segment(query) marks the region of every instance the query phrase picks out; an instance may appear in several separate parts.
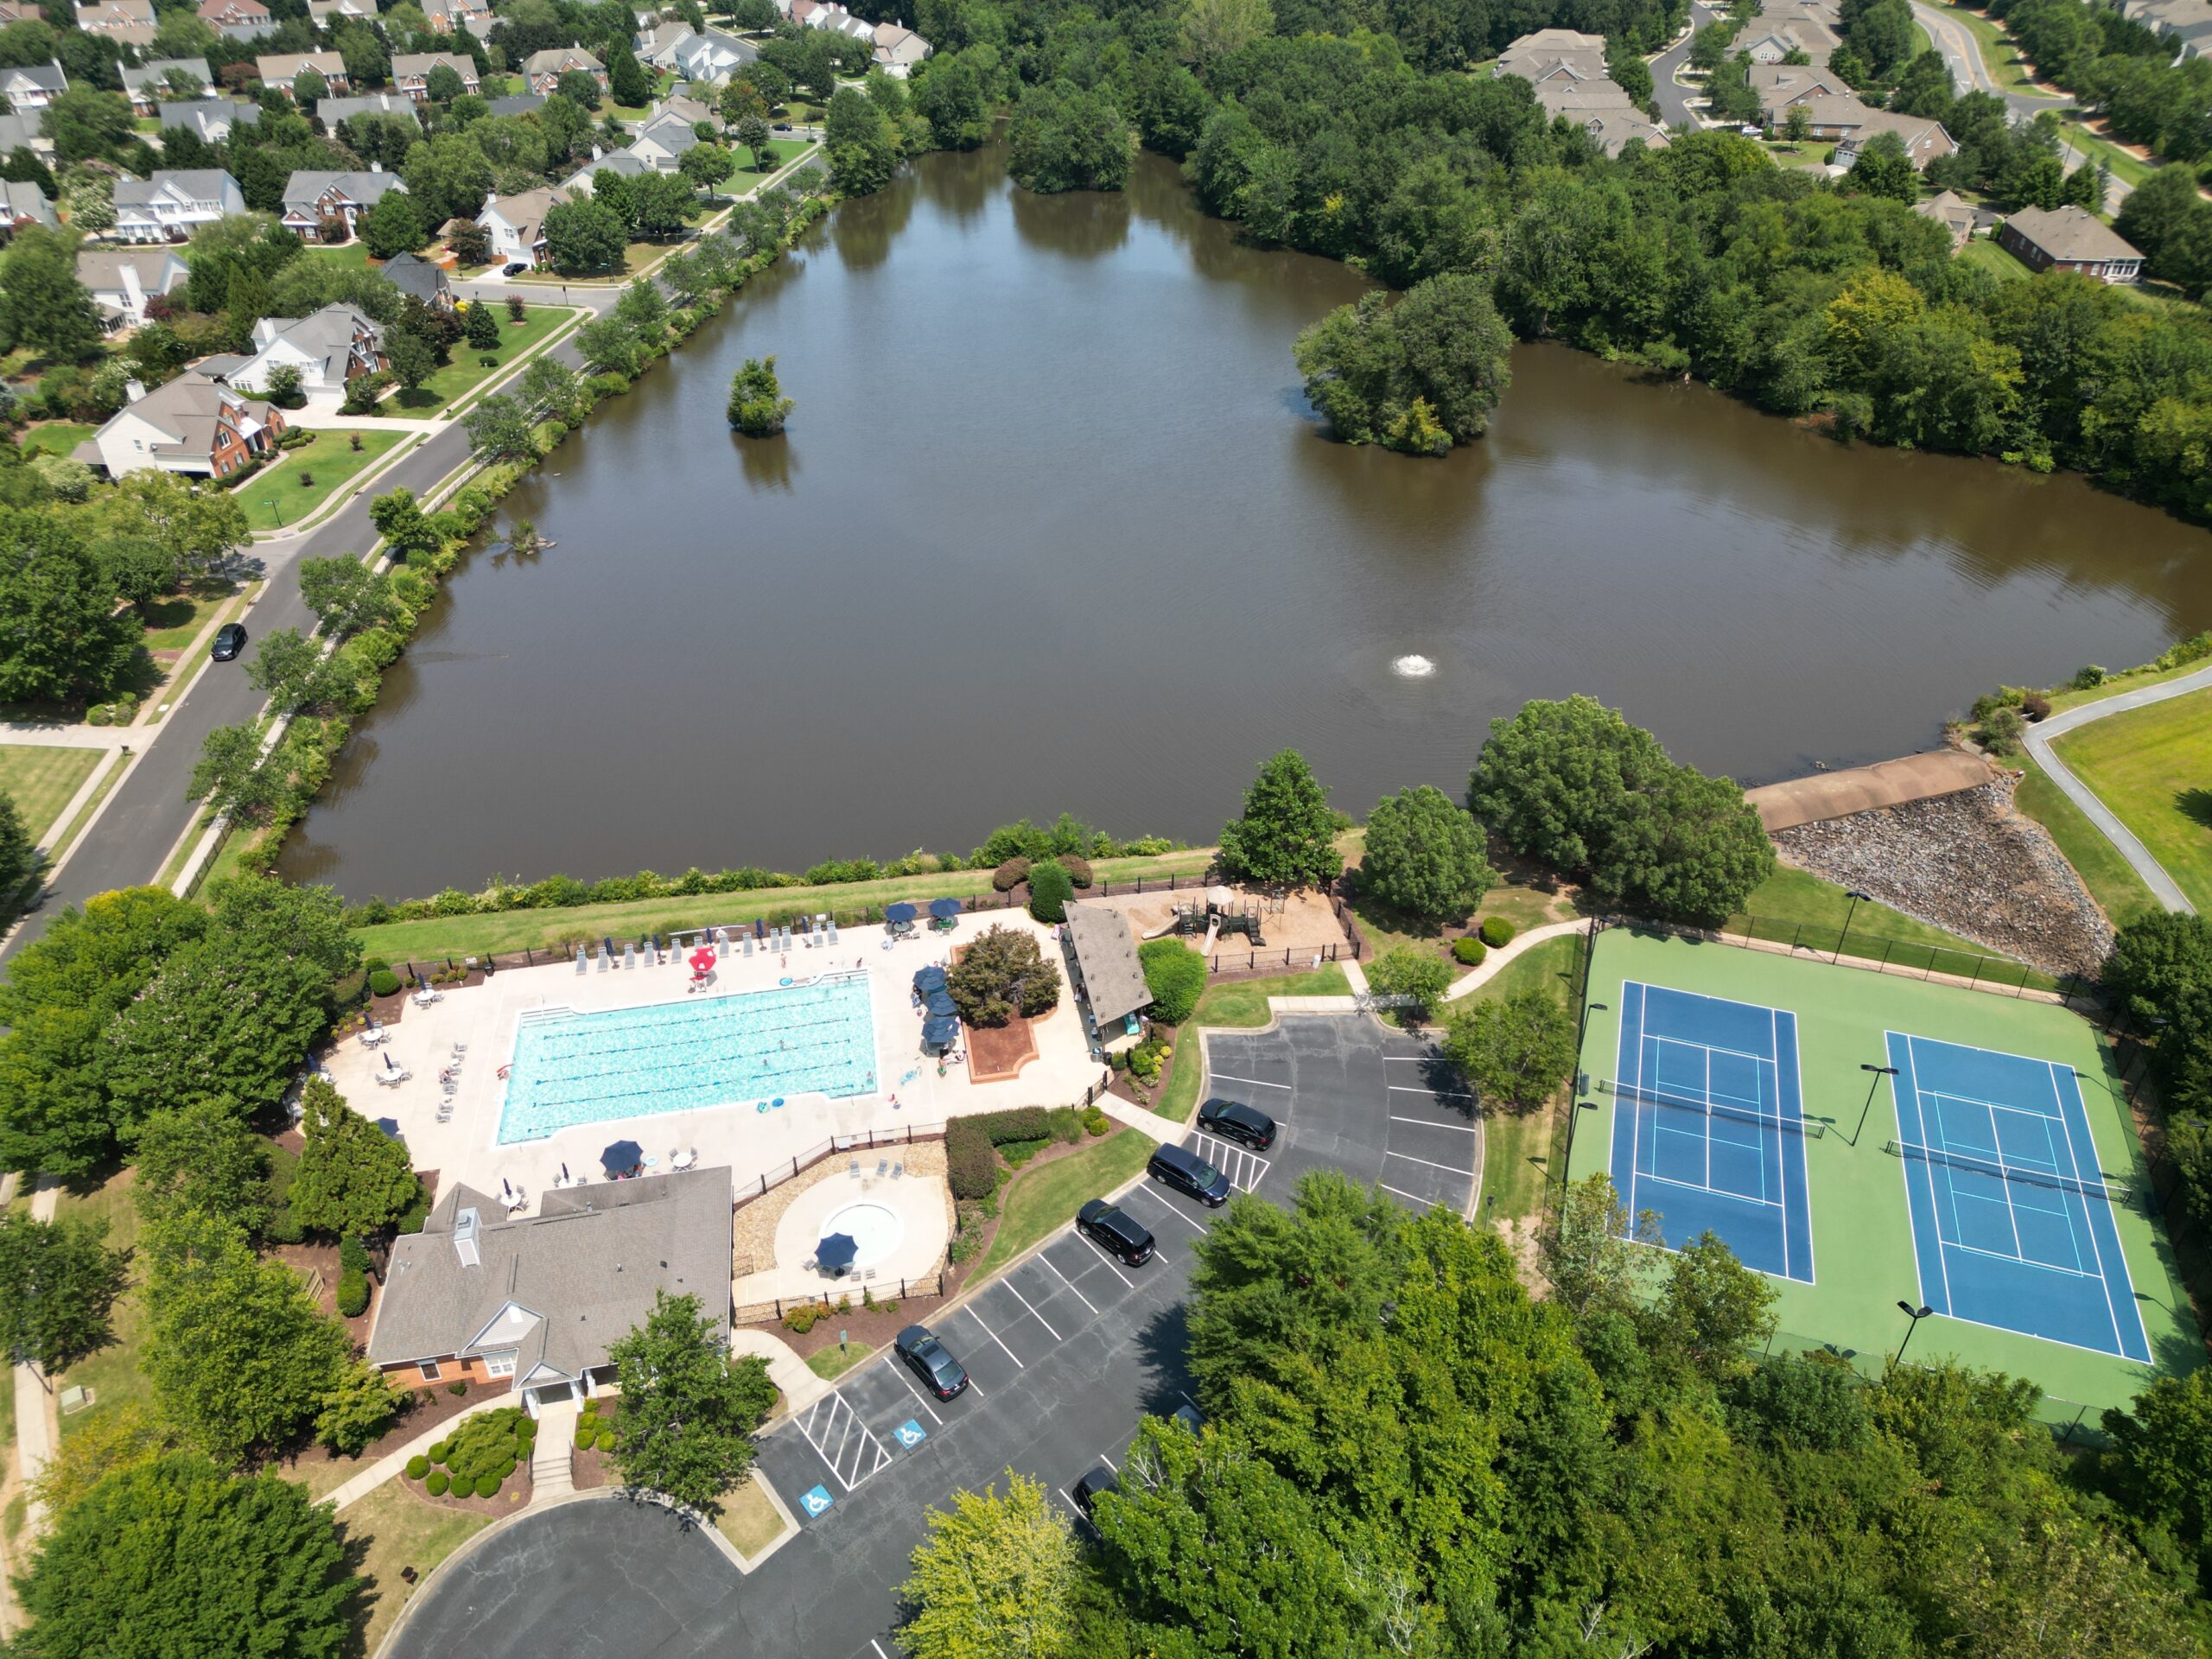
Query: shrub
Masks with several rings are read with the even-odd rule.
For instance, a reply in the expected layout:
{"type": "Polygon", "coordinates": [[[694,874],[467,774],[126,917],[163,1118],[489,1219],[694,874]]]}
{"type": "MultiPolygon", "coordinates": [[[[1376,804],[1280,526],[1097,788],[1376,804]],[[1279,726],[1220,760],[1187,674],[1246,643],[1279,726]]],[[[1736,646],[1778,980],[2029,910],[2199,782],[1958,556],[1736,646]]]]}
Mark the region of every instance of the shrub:
{"type": "Polygon", "coordinates": [[[995,890],[1001,893],[1008,892],[1028,879],[1031,862],[1025,857],[1016,855],[999,864],[993,874],[992,884],[995,890]]]}
{"type": "Polygon", "coordinates": [[[508,1457],[501,1459],[499,1464],[493,1471],[500,1480],[511,1478],[520,1459],[512,1457],[508,1457]]]}
{"type": "Polygon", "coordinates": [[[356,1271],[346,1271],[340,1275],[335,1292],[336,1308],[340,1316],[348,1319],[357,1317],[365,1311],[371,1297],[365,1274],[356,1271]]]}
{"type": "Polygon", "coordinates": [[[367,978],[370,992],[376,996],[388,996],[399,991],[401,982],[397,976],[388,969],[380,968],[372,972],[367,978]]]}
{"type": "Polygon", "coordinates": [[[2023,701],[2022,712],[2029,721],[2041,721],[2051,713],[2051,706],[2048,698],[2037,692],[2030,692],[2023,701]]]}
{"type": "Polygon", "coordinates": [[[787,1310],[782,1321],[785,1327],[799,1334],[807,1333],[829,1311],[826,1304],[811,1302],[787,1310]]]}
{"type": "Polygon", "coordinates": [[[1065,920],[1066,905],[1074,892],[1074,883],[1068,871],[1058,862],[1050,862],[1033,867],[1030,876],[1029,912],[1036,920],[1051,925],[1065,920]]]}
{"type": "Polygon", "coordinates": [[[1481,942],[1486,946],[1493,949],[1501,947],[1510,942],[1518,931],[1510,921],[1501,916],[1493,916],[1484,918],[1478,930],[1481,942]]]}
{"type": "Polygon", "coordinates": [[[1424,1018],[1433,1018],[1450,987],[1452,976],[1448,966],[1427,950],[1402,945],[1387,952],[1370,964],[1367,976],[1372,989],[1387,995],[1408,995],[1415,998],[1424,1018]]]}
{"type": "Polygon", "coordinates": [[[474,1489],[475,1496],[481,1498],[488,1499],[497,1495],[502,1484],[501,1478],[495,1474],[487,1472],[477,1478],[474,1489]]]}
{"type": "Polygon", "coordinates": [[[2069,689],[2079,690],[2096,689],[2103,685],[2109,677],[2108,671],[2101,665],[2088,664],[2076,671],[2069,682],[2069,689]]]}
{"type": "Polygon", "coordinates": [[[1104,1136],[1111,1127],[1110,1120],[1103,1109],[1095,1104],[1085,1109],[1083,1119],[1083,1127],[1085,1134],[1092,1137],[1104,1136]]]}
{"type": "Polygon", "coordinates": [[[988,1196],[995,1188],[997,1162],[991,1142],[972,1116],[954,1119],[948,1128],[945,1141],[949,1184],[956,1199],[976,1199],[988,1196]]]}
{"type": "Polygon", "coordinates": [[[1072,854],[1062,854],[1056,861],[1068,874],[1074,887],[1077,889],[1089,889],[1094,883],[1094,873],[1089,861],[1072,854]]]}
{"type": "Polygon", "coordinates": [[[431,1446],[427,1454],[430,1462],[435,1465],[445,1463],[450,1446],[448,1440],[439,1440],[431,1446]]]}
{"type": "Polygon", "coordinates": [[[424,1481],[425,1492],[433,1497],[442,1497],[448,1493],[451,1482],[444,1471],[433,1471],[424,1481]]]}
{"type": "Polygon", "coordinates": [[[418,1481],[424,1480],[431,1470],[431,1460],[424,1455],[417,1454],[410,1459],[405,1466],[405,1472],[408,1478],[418,1481]]]}
{"type": "Polygon", "coordinates": [[[574,1444],[576,1450],[590,1450],[594,1444],[597,1432],[596,1428],[587,1428],[580,1424],[575,1434],[574,1444]]]}
{"type": "Polygon", "coordinates": [[[1191,1017],[1206,987],[1205,961],[1178,938],[1166,937],[1141,944],[1138,953],[1147,986],[1152,996],[1152,1017],[1156,1022],[1178,1027],[1191,1017]]]}
{"type": "Polygon", "coordinates": [[[2018,709],[1999,705],[1978,724],[1978,735],[1983,746],[1993,754],[2003,756],[2015,753],[2019,747],[2025,723],[2018,709]]]}
{"type": "Polygon", "coordinates": [[[596,1450],[601,1452],[611,1452],[614,1450],[616,1442],[615,1436],[611,1429],[602,1428],[597,1436],[595,1443],[596,1450]]]}
{"type": "Polygon", "coordinates": [[[515,1427],[515,1434],[518,1442],[525,1448],[534,1442],[538,1432],[538,1423],[526,1415],[517,1421],[515,1427]]]}
{"type": "Polygon", "coordinates": [[[370,1265],[370,1257],[365,1246],[358,1236],[348,1234],[340,1239],[339,1254],[341,1271],[366,1274],[370,1265]]]}
{"type": "Polygon", "coordinates": [[[1469,934],[1454,940],[1452,948],[1452,954],[1458,962],[1469,966],[1480,964],[1487,956],[1487,948],[1479,938],[1469,934]]]}
{"type": "MultiPolygon", "coordinates": [[[[465,1380],[456,1380],[448,1385],[448,1392],[455,1396],[465,1395],[468,1390],[469,1383],[465,1380]]],[[[419,1231],[419,1225],[411,1230],[419,1231]]]]}

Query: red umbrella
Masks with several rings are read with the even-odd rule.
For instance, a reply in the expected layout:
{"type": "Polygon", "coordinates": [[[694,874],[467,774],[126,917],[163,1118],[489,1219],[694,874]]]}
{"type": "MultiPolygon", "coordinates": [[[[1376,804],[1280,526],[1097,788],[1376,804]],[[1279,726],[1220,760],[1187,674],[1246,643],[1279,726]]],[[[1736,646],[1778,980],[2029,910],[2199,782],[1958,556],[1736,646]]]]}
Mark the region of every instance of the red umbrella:
{"type": "Polygon", "coordinates": [[[690,964],[697,975],[703,976],[711,972],[715,966],[717,958],[711,946],[702,944],[689,957],[690,964]]]}

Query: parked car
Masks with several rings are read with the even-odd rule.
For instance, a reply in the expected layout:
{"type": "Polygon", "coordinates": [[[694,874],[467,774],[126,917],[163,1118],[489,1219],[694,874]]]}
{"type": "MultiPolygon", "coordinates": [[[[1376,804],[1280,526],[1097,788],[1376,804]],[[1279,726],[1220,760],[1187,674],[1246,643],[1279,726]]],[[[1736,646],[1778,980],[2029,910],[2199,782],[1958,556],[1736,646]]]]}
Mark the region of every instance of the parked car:
{"type": "Polygon", "coordinates": [[[510,278],[518,276],[528,271],[531,267],[528,262],[519,261],[513,261],[507,264],[502,270],[502,276],[510,278]]]}
{"type": "Polygon", "coordinates": [[[1185,1427],[1194,1436],[1198,1435],[1205,1421],[1203,1414],[1195,1405],[1187,1402],[1177,1408],[1172,1414],[1173,1420],[1185,1427]]]}
{"type": "Polygon", "coordinates": [[[1227,1177],[1219,1170],[1190,1150],[1173,1145],[1163,1145],[1155,1149],[1147,1168],[1152,1178],[1216,1208],[1225,1205],[1232,1190],[1227,1177]]]}
{"type": "Polygon", "coordinates": [[[1081,1205],[1077,1220],[1078,1230],[1131,1267],[1141,1266],[1151,1258],[1156,1243],[1153,1235],[1122,1210],[1103,1199],[1093,1199],[1081,1205]]]}
{"type": "Polygon", "coordinates": [[[1112,1468],[1102,1464],[1087,1471],[1075,1484],[1072,1494],[1075,1503],[1087,1518],[1091,1515],[1096,1497],[1103,1493],[1118,1491],[1118,1477],[1112,1468]]]}
{"type": "Polygon", "coordinates": [[[1243,1102],[1217,1097],[1206,1100],[1198,1109],[1198,1128],[1257,1151],[1266,1151],[1275,1141],[1277,1126],[1273,1117],[1243,1102]]]}
{"type": "Polygon", "coordinates": [[[772,130],[781,132],[786,132],[792,130],[791,124],[789,121],[773,123],[772,130]]]}
{"type": "Polygon", "coordinates": [[[911,1366],[939,1400],[950,1400],[969,1388],[970,1379],[960,1363],[925,1325],[916,1325],[902,1329],[894,1340],[894,1351],[911,1366]]]}
{"type": "Polygon", "coordinates": [[[247,641],[247,631],[240,623],[233,622],[225,625],[216,632],[211,649],[211,659],[217,662],[232,661],[238,657],[247,641]]]}

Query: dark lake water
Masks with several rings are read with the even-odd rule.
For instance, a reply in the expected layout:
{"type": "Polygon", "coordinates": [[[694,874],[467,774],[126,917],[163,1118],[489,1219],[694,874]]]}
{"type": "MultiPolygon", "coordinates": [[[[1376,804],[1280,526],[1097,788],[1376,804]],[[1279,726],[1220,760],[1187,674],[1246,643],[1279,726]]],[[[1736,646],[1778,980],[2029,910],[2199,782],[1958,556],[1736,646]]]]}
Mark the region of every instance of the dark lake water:
{"type": "Polygon", "coordinates": [[[1491,436],[1436,463],[1327,443],[1311,423],[1289,353],[1296,331],[1363,286],[1344,266],[1249,247],[1194,208],[1171,166],[1146,156],[1125,195],[1038,198],[1014,189],[989,153],[927,158],[882,195],[845,206],[630,394],[607,406],[505,505],[560,544],[530,563],[473,555],[352,739],[329,788],[283,855],[287,875],[397,898],[507,876],[605,874],[969,848],[998,822],[1070,810],[1114,832],[1210,838],[1269,752],[1299,746],[1350,812],[1414,781],[1459,793],[1488,721],[1532,697],[1591,691],[1657,732],[1678,757],[1751,783],[1927,747],[1942,719],[1998,682],[2047,683],[2088,661],[2132,664],[2212,620],[2212,537],[2066,477],[1836,443],[1695,387],[1658,387],[1561,347],[1524,346],[1491,436]],[[722,408],[738,361],[772,352],[797,410],[785,440],[750,444],[728,433],[722,408]],[[1435,664],[1425,679],[1393,670],[1412,654],[1435,664]]]}

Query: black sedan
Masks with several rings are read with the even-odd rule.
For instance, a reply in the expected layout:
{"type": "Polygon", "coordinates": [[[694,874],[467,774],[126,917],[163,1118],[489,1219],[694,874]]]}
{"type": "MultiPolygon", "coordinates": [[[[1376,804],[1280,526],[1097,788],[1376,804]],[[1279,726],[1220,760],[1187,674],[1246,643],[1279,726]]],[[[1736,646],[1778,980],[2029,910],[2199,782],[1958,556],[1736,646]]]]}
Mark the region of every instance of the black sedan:
{"type": "Polygon", "coordinates": [[[1206,1100],[1198,1109],[1197,1122],[1198,1129],[1238,1143],[1255,1151],[1265,1151],[1274,1144],[1278,1127],[1272,1117],[1245,1103],[1217,1097],[1206,1100]]]}
{"type": "Polygon", "coordinates": [[[971,1379],[959,1363],[925,1325],[917,1325],[902,1329],[894,1340],[894,1349],[939,1400],[950,1400],[968,1389],[971,1379]]]}
{"type": "Polygon", "coordinates": [[[1086,1518],[1092,1515],[1096,1498],[1103,1493],[1118,1491],[1118,1478],[1113,1469],[1102,1464],[1087,1471],[1076,1484],[1072,1494],[1074,1501],[1086,1518]]]}
{"type": "Polygon", "coordinates": [[[1141,1266],[1152,1257],[1155,1242],[1153,1235],[1123,1211],[1101,1198],[1086,1202],[1079,1210],[1076,1225],[1083,1233],[1129,1266],[1141,1266]]]}
{"type": "Polygon", "coordinates": [[[232,622],[225,625],[216,632],[211,649],[211,659],[219,663],[235,660],[240,654],[247,640],[247,632],[241,624],[232,622]]]}

